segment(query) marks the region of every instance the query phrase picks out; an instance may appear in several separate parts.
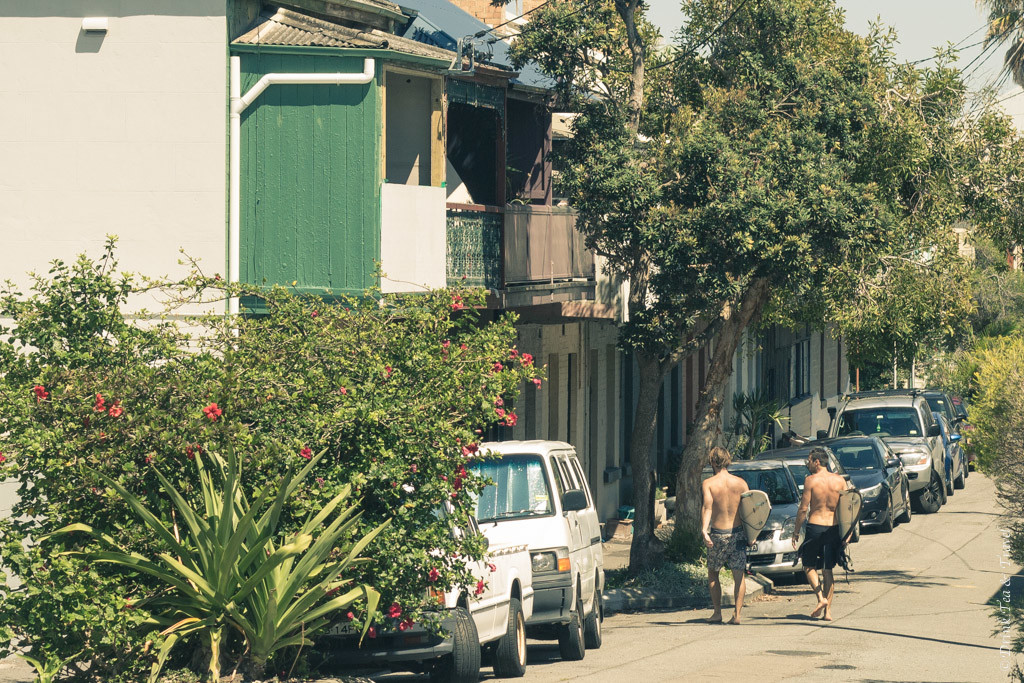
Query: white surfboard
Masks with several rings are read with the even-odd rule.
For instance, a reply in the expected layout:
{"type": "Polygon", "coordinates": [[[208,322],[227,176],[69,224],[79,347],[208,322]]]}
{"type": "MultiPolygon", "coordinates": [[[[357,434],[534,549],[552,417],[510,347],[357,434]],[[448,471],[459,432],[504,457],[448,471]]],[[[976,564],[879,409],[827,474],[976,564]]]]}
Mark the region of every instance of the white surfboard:
{"type": "Polygon", "coordinates": [[[839,499],[836,510],[836,522],[839,527],[840,536],[844,543],[848,541],[853,532],[855,525],[859,523],[862,504],[863,500],[860,492],[854,489],[850,489],[841,493],[839,499]]]}
{"type": "Polygon", "coordinates": [[[750,490],[741,495],[738,512],[748,540],[748,544],[755,543],[759,534],[767,522],[771,511],[771,504],[766,493],[759,490],[750,490]]]}

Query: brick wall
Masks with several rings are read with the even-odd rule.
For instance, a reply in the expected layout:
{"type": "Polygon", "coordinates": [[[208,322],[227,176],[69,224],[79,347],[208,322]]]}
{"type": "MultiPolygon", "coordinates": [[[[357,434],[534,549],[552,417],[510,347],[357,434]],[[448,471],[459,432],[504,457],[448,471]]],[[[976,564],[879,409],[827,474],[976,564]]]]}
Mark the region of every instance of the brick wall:
{"type": "Polygon", "coordinates": [[[545,0],[514,0],[506,6],[496,6],[491,4],[490,0],[450,0],[457,6],[492,27],[502,24],[510,18],[520,15],[533,9],[542,4],[545,0]]]}

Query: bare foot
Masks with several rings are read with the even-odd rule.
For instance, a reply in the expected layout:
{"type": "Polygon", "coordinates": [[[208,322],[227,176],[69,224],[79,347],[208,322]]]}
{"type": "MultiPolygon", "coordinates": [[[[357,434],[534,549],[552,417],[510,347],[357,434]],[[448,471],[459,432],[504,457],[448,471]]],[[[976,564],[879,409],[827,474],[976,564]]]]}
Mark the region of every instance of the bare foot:
{"type": "Polygon", "coordinates": [[[739,625],[741,622],[738,616],[733,616],[731,620],[728,623],[732,625],[739,625]]]}
{"type": "Polygon", "coordinates": [[[816,607],[812,612],[810,616],[813,618],[817,618],[824,611],[827,609],[828,605],[827,601],[820,601],[816,607]]]}
{"type": "Polygon", "coordinates": [[[826,621],[832,621],[833,619],[832,615],[830,610],[826,610],[825,615],[824,613],[823,620],[826,621]]]}
{"type": "Polygon", "coordinates": [[[723,623],[723,620],[721,614],[716,614],[718,615],[713,615],[707,619],[707,624],[719,624],[723,623]]]}

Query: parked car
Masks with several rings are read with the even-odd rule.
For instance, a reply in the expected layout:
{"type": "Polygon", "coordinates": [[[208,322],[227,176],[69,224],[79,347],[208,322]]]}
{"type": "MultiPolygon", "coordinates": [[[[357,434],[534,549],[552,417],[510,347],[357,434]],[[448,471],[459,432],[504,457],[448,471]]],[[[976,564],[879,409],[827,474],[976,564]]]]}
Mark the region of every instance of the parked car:
{"type": "Polygon", "coordinates": [[[837,455],[844,468],[862,495],[863,500],[861,528],[877,528],[886,533],[891,532],[897,522],[904,523],[911,521],[912,516],[909,480],[901,460],[882,439],[872,436],[861,436],[831,438],[826,443],[837,455]]]}
{"type": "Polygon", "coordinates": [[[954,430],[958,425],[960,420],[955,409],[955,405],[950,397],[944,392],[940,390],[927,390],[922,393],[933,412],[938,412],[944,416],[954,430]]]}
{"type": "MultiPolygon", "coordinates": [[[[359,635],[346,621],[335,624],[328,634],[334,641],[330,654],[347,668],[371,667],[430,674],[438,680],[465,683],[479,681],[481,664],[485,656],[492,661],[495,676],[500,678],[521,677],[526,671],[526,621],[533,615],[535,594],[532,582],[532,562],[526,543],[499,543],[489,539],[487,560],[466,562],[474,577],[485,582],[483,592],[471,594],[454,590],[433,594],[444,612],[441,634],[436,634],[417,624],[407,629],[388,629],[359,643],[359,635]]],[[[482,533],[477,522],[471,518],[468,530],[456,530],[452,533],[482,533]]]]}
{"type": "MultiPolygon", "coordinates": [[[[846,481],[851,482],[851,477],[845,470],[840,460],[830,447],[819,442],[813,444],[774,450],[765,451],[755,456],[754,460],[782,460],[789,470],[797,486],[798,494],[802,495],[804,487],[804,481],[810,473],[806,464],[807,458],[812,448],[821,447],[828,453],[827,470],[843,477],[846,481]]],[[[854,531],[850,541],[855,543],[860,541],[860,528],[854,531]]]]}
{"type": "Polygon", "coordinates": [[[936,513],[946,501],[944,453],[940,427],[933,417],[931,408],[921,392],[914,390],[895,390],[854,393],[842,404],[829,429],[829,437],[846,436],[875,436],[883,439],[902,460],[910,486],[912,499],[921,512],[936,513]]]}
{"type": "Polygon", "coordinates": [[[968,466],[968,472],[974,470],[977,457],[975,453],[969,448],[969,437],[973,426],[968,422],[969,414],[966,401],[957,396],[951,396],[955,412],[960,419],[960,423],[958,428],[963,438],[961,442],[961,446],[964,451],[967,458],[968,466]]]}
{"type": "Polygon", "coordinates": [[[945,456],[945,481],[947,496],[953,495],[954,490],[963,489],[968,475],[968,468],[966,456],[961,446],[962,435],[953,429],[944,414],[934,411],[933,416],[939,424],[941,433],[945,456]]]}
{"type": "Polygon", "coordinates": [[[533,613],[526,621],[528,636],[540,638],[557,638],[562,659],[582,660],[586,650],[601,647],[602,638],[604,571],[602,539],[593,496],[573,447],[567,443],[552,441],[505,441],[481,444],[480,450],[499,457],[478,460],[472,469],[495,483],[483,490],[477,500],[476,516],[486,535],[494,542],[504,544],[528,543],[531,559],[535,600],[533,613]]]}
{"type": "MultiPolygon", "coordinates": [[[[803,571],[797,550],[792,546],[792,539],[797,532],[795,525],[801,495],[790,468],[781,460],[734,461],[728,468],[729,472],[744,479],[750,489],[765,491],[772,506],[770,517],[748,554],[748,566],[751,571],[773,576],[799,574],[803,571]]],[[[704,469],[704,478],[712,475],[711,467],[704,469]]]]}

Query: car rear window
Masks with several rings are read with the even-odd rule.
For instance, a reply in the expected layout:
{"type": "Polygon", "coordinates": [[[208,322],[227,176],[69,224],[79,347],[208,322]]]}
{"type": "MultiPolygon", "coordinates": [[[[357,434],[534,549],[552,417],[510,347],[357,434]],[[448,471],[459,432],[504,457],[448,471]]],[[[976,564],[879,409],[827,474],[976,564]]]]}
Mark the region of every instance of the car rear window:
{"type": "Polygon", "coordinates": [[[877,453],[873,447],[869,445],[848,445],[834,448],[844,469],[848,471],[859,470],[873,470],[882,468],[882,463],[877,453]]]}

